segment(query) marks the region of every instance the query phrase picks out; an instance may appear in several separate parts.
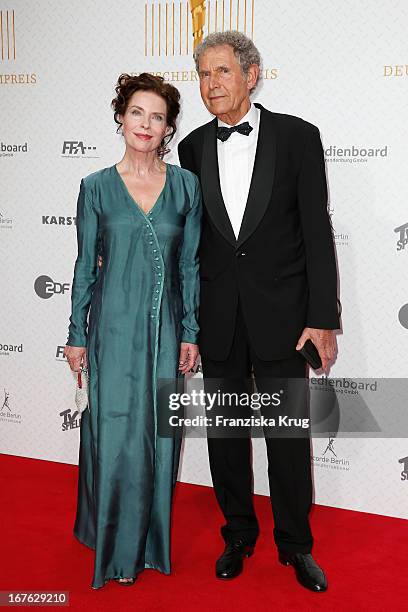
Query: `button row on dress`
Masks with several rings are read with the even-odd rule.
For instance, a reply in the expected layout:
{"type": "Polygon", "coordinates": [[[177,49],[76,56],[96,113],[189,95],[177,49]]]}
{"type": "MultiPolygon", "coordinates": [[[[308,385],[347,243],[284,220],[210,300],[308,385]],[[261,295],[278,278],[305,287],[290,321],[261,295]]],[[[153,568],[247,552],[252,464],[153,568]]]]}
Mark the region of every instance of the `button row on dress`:
{"type": "MultiPolygon", "coordinates": [[[[156,285],[160,286],[161,284],[161,279],[159,279],[156,283],[156,285]]],[[[156,288],[155,291],[156,295],[158,293],[160,293],[160,289],[156,288]]],[[[156,316],[155,314],[151,314],[150,316],[152,319],[156,318],[156,316]]],[[[157,276],[162,276],[162,273],[160,272],[156,272],[157,276]]],[[[158,310],[156,306],[152,306],[153,311],[154,310],[158,310]]],[[[157,266],[157,270],[161,270],[161,266],[157,266]]],[[[154,297],[155,302],[156,301],[158,301],[158,297],[154,297]]]]}
{"type": "MultiPolygon", "coordinates": [[[[155,267],[157,271],[156,273],[158,277],[162,277],[161,267],[160,265],[156,265],[155,267]]],[[[158,250],[155,248],[151,250],[153,254],[157,254],[158,250]]],[[[153,217],[150,213],[148,216],[150,223],[153,219],[153,217]]],[[[160,260],[160,259],[157,255],[153,258],[156,262],[160,260]]],[[[153,310],[157,310],[157,306],[153,304],[152,308],[153,310]]],[[[161,284],[161,279],[159,279],[156,284],[160,286],[161,284]]],[[[156,289],[154,293],[160,293],[160,289],[156,289]]],[[[155,298],[154,296],[154,301],[157,302],[159,298],[156,296],[155,298]]],[[[154,313],[153,315],[152,313],[151,318],[156,318],[154,313]]],[[[149,244],[153,244],[153,241],[150,241],[149,244]]],[[[151,236],[154,234],[150,233],[148,234],[151,236]]]]}

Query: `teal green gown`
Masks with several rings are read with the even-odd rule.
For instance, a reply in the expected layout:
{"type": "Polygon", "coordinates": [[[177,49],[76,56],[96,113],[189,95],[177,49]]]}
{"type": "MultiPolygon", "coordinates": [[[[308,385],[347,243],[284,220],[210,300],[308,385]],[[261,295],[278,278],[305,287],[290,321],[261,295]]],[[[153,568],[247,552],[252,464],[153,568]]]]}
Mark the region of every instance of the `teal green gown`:
{"type": "Polygon", "coordinates": [[[72,306],[67,345],[87,347],[89,374],[89,404],[81,415],[78,496],[74,533],[80,542],[96,550],[92,588],[100,588],[109,579],[135,576],[145,568],[154,568],[166,574],[170,573],[170,524],[172,496],[178,468],[181,438],[177,432],[171,437],[162,437],[157,434],[158,381],[171,379],[178,385],[183,378],[178,371],[180,342],[197,343],[199,294],[198,250],[202,209],[200,186],[195,174],[167,163],[165,186],[148,215],[133,200],[115,166],[105,168],[82,179],[77,206],[78,255],[75,266],[71,298],[72,306]],[[103,266],[97,267],[98,252],[103,256],[103,266]]]}

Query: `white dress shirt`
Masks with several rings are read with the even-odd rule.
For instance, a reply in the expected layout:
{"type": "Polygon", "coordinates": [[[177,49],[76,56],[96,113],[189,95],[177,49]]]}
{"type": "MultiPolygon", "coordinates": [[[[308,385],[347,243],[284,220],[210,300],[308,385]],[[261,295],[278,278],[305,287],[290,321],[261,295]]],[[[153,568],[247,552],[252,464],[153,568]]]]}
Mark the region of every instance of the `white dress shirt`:
{"type": "MultiPolygon", "coordinates": [[[[260,110],[252,103],[249,111],[237,124],[248,122],[253,128],[248,136],[236,132],[232,133],[226,141],[217,140],[218,164],[221,190],[225,206],[237,239],[244,213],[248,196],[252,175],[259,131],[260,110]]],[[[218,119],[218,126],[232,127],[227,124],[218,119]]]]}

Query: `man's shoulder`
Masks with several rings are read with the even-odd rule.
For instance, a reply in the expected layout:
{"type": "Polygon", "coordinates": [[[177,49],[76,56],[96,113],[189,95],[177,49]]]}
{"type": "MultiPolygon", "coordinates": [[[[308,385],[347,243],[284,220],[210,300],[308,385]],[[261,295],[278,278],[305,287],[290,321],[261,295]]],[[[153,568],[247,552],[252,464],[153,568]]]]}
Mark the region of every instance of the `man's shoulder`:
{"type": "Polygon", "coordinates": [[[180,141],[179,146],[188,145],[195,144],[193,143],[197,142],[201,143],[203,137],[205,133],[213,123],[214,119],[213,119],[208,122],[204,124],[199,126],[193,130],[189,133],[180,141]]]}
{"type": "Polygon", "coordinates": [[[318,127],[310,122],[298,116],[288,114],[280,113],[273,112],[263,108],[269,118],[279,125],[280,128],[291,132],[301,131],[302,132],[319,131],[318,127]]]}

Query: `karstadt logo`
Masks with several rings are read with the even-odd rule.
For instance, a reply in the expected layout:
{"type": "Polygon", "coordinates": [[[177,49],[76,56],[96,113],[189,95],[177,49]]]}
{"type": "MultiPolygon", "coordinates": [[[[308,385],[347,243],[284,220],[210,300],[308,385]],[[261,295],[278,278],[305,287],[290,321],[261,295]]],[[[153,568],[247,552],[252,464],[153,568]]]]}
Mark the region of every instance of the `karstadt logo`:
{"type": "Polygon", "coordinates": [[[45,275],[41,275],[35,280],[34,284],[34,288],[35,292],[39,297],[43,299],[47,299],[51,298],[55,294],[61,294],[65,295],[69,291],[70,285],[69,283],[64,283],[54,282],[50,277],[45,275]]]}
{"type": "Polygon", "coordinates": [[[403,466],[401,474],[401,481],[408,481],[408,456],[405,457],[398,460],[399,462],[403,466]]]}
{"type": "Polygon", "coordinates": [[[42,215],[42,224],[45,225],[67,226],[76,226],[76,216],[64,216],[46,215],[42,215]]]}
{"type": "Polygon", "coordinates": [[[69,158],[97,158],[101,157],[97,154],[97,147],[92,145],[85,145],[83,140],[68,140],[63,143],[61,156],[69,158]]]}
{"type": "Polygon", "coordinates": [[[394,229],[394,232],[397,233],[398,237],[397,244],[397,251],[399,251],[404,250],[408,243],[408,222],[394,229]]]}
{"type": "Polygon", "coordinates": [[[327,162],[336,163],[365,163],[373,159],[379,159],[388,157],[388,145],[376,148],[370,148],[362,146],[358,146],[353,144],[354,145],[346,145],[343,147],[339,147],[336,145],[331,145],[324,149],[325,158],[327,162]]]}

